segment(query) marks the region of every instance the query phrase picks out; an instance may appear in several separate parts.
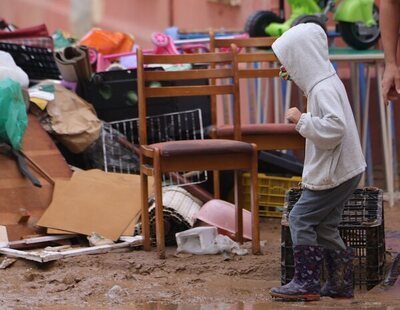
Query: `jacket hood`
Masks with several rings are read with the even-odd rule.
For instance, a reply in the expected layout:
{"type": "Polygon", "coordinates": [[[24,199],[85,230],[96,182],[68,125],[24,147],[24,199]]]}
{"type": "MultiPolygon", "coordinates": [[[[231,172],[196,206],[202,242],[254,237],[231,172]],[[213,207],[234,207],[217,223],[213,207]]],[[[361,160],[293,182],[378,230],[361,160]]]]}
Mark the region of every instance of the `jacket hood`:
{"type": "Polygon", "coordinates": [[[317,83],[335,74],[336,72],[329,59],[327,37],[325,31],[318,25],[314,23],[302,23],[291,28],[287,31],[272,44],[272,49],[282,65],[285,67],[291,78],[301,89],[307,95],[317,83]]]}

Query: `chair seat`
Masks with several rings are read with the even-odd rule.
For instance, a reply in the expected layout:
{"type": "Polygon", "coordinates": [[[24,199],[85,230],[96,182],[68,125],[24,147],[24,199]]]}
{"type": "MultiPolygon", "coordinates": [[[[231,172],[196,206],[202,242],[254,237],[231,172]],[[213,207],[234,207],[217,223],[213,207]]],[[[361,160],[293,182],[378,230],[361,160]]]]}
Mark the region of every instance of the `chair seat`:
{"type": "MultiPolygon", "coordinates": [[[[241,126],[242,132],[242,136],[251,135],[267,135],[269,134],[274,135],[278,134],[289,135],[299,135],[295,128],[296,124],[276,123],[265,123],[263,124],[242,124],[241,126]]],[[[233,135],[233,125],[224,125],[216,128],[217,137],[227,137],[233,135]]]]}
{"type": "Polygon", "coordinates": [[[231,140],[223,139],[208,139],[204,140],[195,140],[173,141],[151,144],[146,147],[153,148],[158,148],[160,151],[160,155],[164,157],[169,157],[181,155],[189,156],[194,154],[199,155],[219,155],[237,153],[246,154],[252,154],[252,145],[248,143],[240,141],[231,140]]]}

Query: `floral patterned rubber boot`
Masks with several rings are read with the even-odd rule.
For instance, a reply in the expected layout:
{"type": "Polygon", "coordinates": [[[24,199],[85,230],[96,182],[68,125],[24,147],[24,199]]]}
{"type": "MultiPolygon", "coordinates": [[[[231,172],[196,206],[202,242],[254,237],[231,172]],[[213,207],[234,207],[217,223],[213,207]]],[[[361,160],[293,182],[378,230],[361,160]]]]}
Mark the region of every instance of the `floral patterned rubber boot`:
{"type": "Polygon", "coordinates": [[[354,253],[352,248],[349,247],[345,250],[336,250],[324,249],[325,262],[328,274],[327,280],[321,290],[321,296],[328,296],[334,298],[350,298],[354,297],[353,284],[353,263],[354,253]]]}
{"type": "Polygon", "coordinates": [[[320,299],[320,292],[321,288],[320,281],[323,258],[323,248],[319,246],[301,245],[296,245],[293,249],[294,253],[295,273],[293,279],[287,284],[283,286],[271,289],[270,293],[273,298],[278,298],[284,300],[297,300],[312,301],[320,299]]]}

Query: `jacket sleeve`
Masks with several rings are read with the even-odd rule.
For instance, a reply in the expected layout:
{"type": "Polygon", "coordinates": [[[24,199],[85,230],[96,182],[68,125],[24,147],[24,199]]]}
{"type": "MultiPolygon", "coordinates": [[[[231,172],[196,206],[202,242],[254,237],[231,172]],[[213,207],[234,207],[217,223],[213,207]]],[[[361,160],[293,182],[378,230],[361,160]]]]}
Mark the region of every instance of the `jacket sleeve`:
{"type": "Polygon", "coordinates": [[[327,150],[335,148],[338,144],[340,144],[346,128],[345,119],[342,105],[340,100],[338,94],[328,90],[329,91],[320,91],[315,95],[313,104],[316,106],[313,110],[318,111],[318,115],[314,115],[310,112],[302,114],[300,119],[296,126],[296,130],[304,137],[310,140],[319,148],[327,150]]]}

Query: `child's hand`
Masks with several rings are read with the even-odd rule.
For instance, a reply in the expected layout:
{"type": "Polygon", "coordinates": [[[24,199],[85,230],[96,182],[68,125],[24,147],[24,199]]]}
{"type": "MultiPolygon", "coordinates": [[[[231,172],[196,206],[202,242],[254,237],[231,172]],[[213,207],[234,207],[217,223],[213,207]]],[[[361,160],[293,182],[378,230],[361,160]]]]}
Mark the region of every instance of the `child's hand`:
{"type": "Polygon", "coordinates": [[[302,113],[300,112],[298,108],[294,107],[289,109],[288,110],[286,113],[286,119],[290,122],[296,124],[297,124],[300,118],[302,113]]]}

